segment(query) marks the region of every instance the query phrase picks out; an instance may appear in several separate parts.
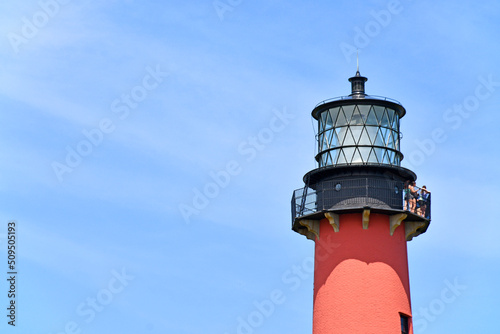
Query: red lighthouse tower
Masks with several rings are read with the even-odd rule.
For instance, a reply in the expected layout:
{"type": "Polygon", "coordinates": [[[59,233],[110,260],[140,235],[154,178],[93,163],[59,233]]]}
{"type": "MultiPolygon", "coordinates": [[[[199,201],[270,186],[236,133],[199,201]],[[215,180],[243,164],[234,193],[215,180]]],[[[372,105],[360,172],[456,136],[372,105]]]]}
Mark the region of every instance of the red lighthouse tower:
{"type": "Polygon", "coordinates": [[[292,200],[292,229],[315,242],[313,334],[368,334],[413,333],[407,253],[407,242],[426,231],[430,222],[430,202],[426,211],[418,214],[404,209],[405,182],[417,180],[415,173],[400,166],[403,155],[400,151],[400,120],[407,111],[398,101],[383,97],[365,95],[366,77],[361,76],[358,70],[355,76],[349,79],[352,85],[351,95],[320,102],[312,111],[312,115],[318,123],[318,153],[315,158],[320,166],[304,175],[305,187],[295,191],[292,200]],[[326,255],[323,250],[325,242],[332,251],[326,255]]]}

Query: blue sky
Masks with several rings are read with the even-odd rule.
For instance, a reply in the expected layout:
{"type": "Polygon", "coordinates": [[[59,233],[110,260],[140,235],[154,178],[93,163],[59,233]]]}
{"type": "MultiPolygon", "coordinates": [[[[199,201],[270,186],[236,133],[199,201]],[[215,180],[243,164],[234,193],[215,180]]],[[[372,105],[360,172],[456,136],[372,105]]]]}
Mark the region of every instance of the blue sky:
{"type": "MultiPolygon", "coordinates": [[[[223,334],[244,333],[242,322],[253,322],[247,333],[311,333],[312,314],[312,276],[307,270],[314,244],[290,230],[290,200],[293,190],[302,186],[302,175],[315,167],[315,134],[310,112],[319,101],[350,93],[347,79],[356,71],[355,48],[359,49],[361,74],[368,77],[367,93],[395,98],[408,110],[401,122],[403,161],[433,193],[433,220],[427,233],[408,243],[412,302],[416,333],[466,333],[495,332],[499,294],[495,280],[500,274],[500,247],[495,235],[497,221],[495,197],[500,191],[496,173],[500,162],[497,142],[500,98],[500,73],[498,40],[500,5],[497,1],[441,1],[437,3],[410,1],[246,1],[242,0],[200,1],[25,1],[0,3],[0,78],[1,138],[0,167],[2,255],[6,262],[5,235],[9,219],[18,223],[18,333],[218,333],[223,334]],[[271,299],[273,303],[261,318],[254,316],[271,299]],[[210,198],[202,201],[197,192],[208,193],[210,198]],[[306,272],[298,277],[296,267],[306,272]]],[[[10,327],[3,318],[0,328],[10,327]]]]}

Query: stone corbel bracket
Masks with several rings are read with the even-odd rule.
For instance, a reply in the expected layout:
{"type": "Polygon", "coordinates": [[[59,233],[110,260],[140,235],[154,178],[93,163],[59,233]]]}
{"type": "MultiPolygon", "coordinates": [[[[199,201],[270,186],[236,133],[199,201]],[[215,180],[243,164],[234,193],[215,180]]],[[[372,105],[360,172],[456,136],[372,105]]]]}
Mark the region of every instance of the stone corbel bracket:
{"type": "Polygon", "coordinates": [[[407,214],[401,213],[400,214],[390,215],[390,235],[392,236],[397,227],[399,227],[404,220],[405,235],[406,241],[411,241],[413,237],[414,237],[420,234],[419,229],[426,226],[426,222],[420,221],[405,221],[407,214]]]}
{"type": "Polygon", "coordinates": [[[364,230],[368,229],[369,225],[370,209],[364,209],[362,217],[362,224],[364,230]]]}
{"type": "Polygon", "coordinates": [[[407,241],[411,241],[413,237],[417,236],[422,233],[417,230],[422,227],[426,226],[426,222],[420,221],[405,221],[405,231],[406,239],[407,241]]]}
{"type": "Polygon", "coordinates": [[[408,214],[401,213],[399,214],[392,215],[389,217],[390,225],[390,235],[393,236],[395,229],[400,226],[403,220],[406,219],[407,215],[408,214]]]}
{"type": "Polygon", "coordinates": [[[330,224],[333,228],[335,232],[339,232],[339,215],[331,212],[327,212],[326,211],[325,216],[328,220],[330,224]]]}
{"type": "Polygon", "coordinates": [[[319,241],[319,231],[320,221],[318,220],[307,220],[303,219],[305,220],[299,220],[299,224],[302,226],[306,227],[307,230],[303,229],[299,229],[298,233],[305,235],[307,239],[315,241],[317,238],[319,241]]]}

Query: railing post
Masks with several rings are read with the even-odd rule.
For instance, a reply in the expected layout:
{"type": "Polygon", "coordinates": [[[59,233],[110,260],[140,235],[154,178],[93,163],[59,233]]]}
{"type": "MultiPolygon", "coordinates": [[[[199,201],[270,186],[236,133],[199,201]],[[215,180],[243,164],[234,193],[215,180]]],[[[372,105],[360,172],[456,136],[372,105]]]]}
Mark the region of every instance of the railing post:
{"type": "Polygon", "coordinates": [[[304,189],[302,195],[302,199],[300,209],[300,215],[302,216],[304,211],[307,195],[307,193],[309,185],[309,179],[308,182],[305,184],[304,189]]]}
{"type": "Polygon", "coordinates": [[[368,198],[369,196],[369,179],[367,178],[365,178],[365,197],[368,198]]]}

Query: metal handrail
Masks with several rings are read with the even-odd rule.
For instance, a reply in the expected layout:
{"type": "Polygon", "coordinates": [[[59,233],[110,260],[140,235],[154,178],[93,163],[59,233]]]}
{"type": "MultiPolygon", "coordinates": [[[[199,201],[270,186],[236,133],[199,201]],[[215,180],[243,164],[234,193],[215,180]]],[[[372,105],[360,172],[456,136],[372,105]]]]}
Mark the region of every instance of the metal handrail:
{"type": "MultiPolygon", "coordinates": [[[[357,98],[352,97],[354,96],[338,96],[340,97],[336,97],[324,100],[318,103],[313,109],[314,109],[319,106],[328,102],[331,102],[341,100],[360,100],[357,98]]],[[[392,102],[397,104],[402,105],[400,102],[394,99],[386,97],[374,95],[364,95],[365,100],[366,99],[370,99],[371,98],[386,101],[392,102]]]]}
{"type": "Polygon", "coordinates": [[[317,211],[316,198],[316,192],[310,188],[306,187],[295,190],[292,197],[292,222],[297,217],[303,216],[307,214],[313,213],[317,211]]]}
{"type": "MultiPolygon", "coordinates": [[[[317,212],[318,210],[316,200],[316,196],[317,192],[306,185],[304,188],[297,189],[293,192],[291,206],[292,204],[292,225],[293,225],[295,218],[304,216],[305,215],[317,212]]],[[[419,205],[425,204],[426,208],[426,212],[419,214],[422,216],[427,219],[431,220],[431,195],[430,191],[425,190],[428,192],[428,196],[424,202],[417,200],[417,205],[416,209],[419,205]]],[[[405,198],[406,193],[404,190],[402,193],[403,198],[402,205],[401,209],[405,211],[410,211],[409,203],[406,203],[405,198]]],[[[418,214],[420,212],[416,210],[412,213],[418,214]]],[[[419,191],[423,188],[416,187],[419,191]]]]}

